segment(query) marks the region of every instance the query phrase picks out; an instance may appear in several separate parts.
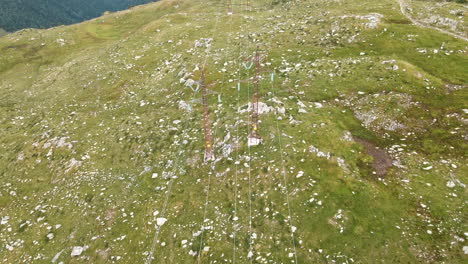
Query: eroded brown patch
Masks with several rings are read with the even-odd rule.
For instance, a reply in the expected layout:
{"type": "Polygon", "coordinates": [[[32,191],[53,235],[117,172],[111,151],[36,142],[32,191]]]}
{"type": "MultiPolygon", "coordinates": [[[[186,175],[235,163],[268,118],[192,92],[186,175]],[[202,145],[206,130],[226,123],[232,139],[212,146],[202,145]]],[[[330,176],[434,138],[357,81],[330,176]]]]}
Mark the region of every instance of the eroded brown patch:
{"type": "Polygon", "coordinates": [[[353,137],[353,139],[364,147],[367,154],[373,157],[373,160],[372,167],[375,171],[377,176],[382,176],[386,175],[387,171],[392,165],[392,160],[390,156],[386,151],[381,149],[375,145],[363,139],[357,137],[353,137]]]}

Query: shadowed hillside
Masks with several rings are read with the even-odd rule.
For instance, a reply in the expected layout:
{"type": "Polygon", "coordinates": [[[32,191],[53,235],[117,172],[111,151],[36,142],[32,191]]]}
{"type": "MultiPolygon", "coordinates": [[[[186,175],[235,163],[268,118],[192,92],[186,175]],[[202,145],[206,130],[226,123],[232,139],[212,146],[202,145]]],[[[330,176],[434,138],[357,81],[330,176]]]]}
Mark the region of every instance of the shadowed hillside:
{"type": "Polygon", "coordinates": [[[77,23],[86,20],[99,16],[106,11],[116,11],[126,9],[132,6],[153,2],[150,0],[0,0],[0,26],[7,31],[11,32],[26,28],[47,28],[60,25],[77,23]]]}

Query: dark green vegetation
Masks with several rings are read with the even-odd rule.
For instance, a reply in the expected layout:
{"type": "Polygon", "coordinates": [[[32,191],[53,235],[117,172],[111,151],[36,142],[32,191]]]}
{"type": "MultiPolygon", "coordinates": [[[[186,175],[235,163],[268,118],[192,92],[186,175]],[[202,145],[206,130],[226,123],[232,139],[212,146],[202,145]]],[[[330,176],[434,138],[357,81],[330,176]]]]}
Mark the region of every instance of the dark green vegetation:
{"type": "Polygon", "coordinates": [[[62,0],[0,0],[0,26],[6,30],[11,32],[26,28],[47,28],[60,25],[77,23],[86,20],[97,17],[107,11],[116,11],[126,9],[133,6],[152,2],[153,0],[62,0]]]}
{"type": "MultiPolygon", "coordinates": [[[[144,263],[153,251],[156,263],[247,263],[251,251],[252,263],[462,263],[466,260],[468,228],[466,221],[467,147],[467,43],[433,30],[414,26],[400,12],[399,6],[395,0],[341,0],[279,1],[271,7],[271,1],[251,1],[252,11],[237,6],[246,1],[234,0],[233,15],[228,15],[220,0],[164,0],[74,25],[46,30],[27,30],[0,37],[0,263],[89,263],[144,263]],[[247,148],[250,114],[246,105],[251,101],[252,83],[242,82],[238,91],[238,81],[250,79],[255,71],[242,66],[255,54],[257,47],[263,54],[259,92],[262,105],[259,127],[262,144],[247,148]],[[216,162],[203,163],[204,148],[201,93],[189,88],[190,80],[199,81],[203,64],[209,89],[208,102],[216,162]],[[84,247],[80,255],[70,256],[74,247],[84,247]],[[166,220],[159,230],[154,227],[166,220]]],[[[450,3],[438,8],[441,16],[463,7],[450,3]]]]}

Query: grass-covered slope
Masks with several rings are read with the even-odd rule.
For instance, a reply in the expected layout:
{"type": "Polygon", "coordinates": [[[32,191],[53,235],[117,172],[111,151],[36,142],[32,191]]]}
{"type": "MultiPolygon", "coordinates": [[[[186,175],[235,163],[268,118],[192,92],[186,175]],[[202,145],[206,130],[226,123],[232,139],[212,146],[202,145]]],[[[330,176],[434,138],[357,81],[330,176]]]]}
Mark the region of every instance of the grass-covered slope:
{"type": "Polygon", "coordinates": [[[467,149],[467,43],[436,31],[415,26],[402,15],[397,0],[307,1],[250,1],[252,9],[245,8],[246,1],[233,0],[233,14],[229,15],[223,1],[181,0],[165,0],[74,25],[44,30],[27,30],[3,36],[0,42],[0,263],[150,263],[181,263],[273,263],[464,263],[468,249],[466,217],[467,149]],[[249,62],[257,49],[262,55],[259,85],[260,115],[259,132],[263,144],[248,147],[247,138],[250,128],[250,107],[255,69],[249,62]],[[204,151],[202,93],[193,82],[200,80],[205,68],[210,122],[216,161],[203,162],[204,151]]]}

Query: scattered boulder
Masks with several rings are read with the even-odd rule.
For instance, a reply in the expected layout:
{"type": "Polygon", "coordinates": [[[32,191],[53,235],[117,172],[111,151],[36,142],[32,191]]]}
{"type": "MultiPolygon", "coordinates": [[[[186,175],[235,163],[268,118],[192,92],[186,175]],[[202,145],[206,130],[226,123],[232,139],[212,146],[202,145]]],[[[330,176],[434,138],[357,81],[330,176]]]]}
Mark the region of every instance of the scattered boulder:
{"type": "Polygon", "coordinates": [[[367,154],[373,157],[372,167],[375,171],[377,176],[382,176],[386,175],[388,170],[393,164],[392,159],[388,153],[384,150],[379,148],[375,145],[363,139],[356,137],[352,137],[355,141],[363,146],[367,154]]]}
{"type": "Polygon", "coordinates": [[[80,256],[87,247],[85,246],[86,247],[79,246],[75,246],[72,248],[71,257],[75,257],[80,256]]]}

